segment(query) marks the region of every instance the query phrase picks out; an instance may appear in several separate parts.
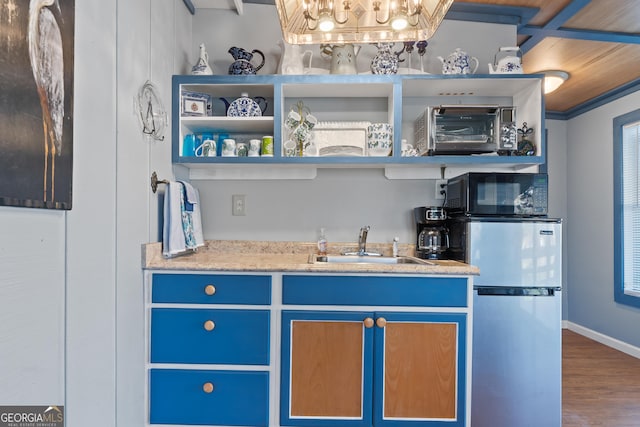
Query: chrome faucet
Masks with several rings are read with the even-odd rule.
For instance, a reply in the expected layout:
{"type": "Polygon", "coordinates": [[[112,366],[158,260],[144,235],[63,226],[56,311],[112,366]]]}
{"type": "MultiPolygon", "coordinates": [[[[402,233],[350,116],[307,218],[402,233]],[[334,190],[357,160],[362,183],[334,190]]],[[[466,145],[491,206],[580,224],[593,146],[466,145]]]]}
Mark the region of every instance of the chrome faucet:
{"type": "Polygon", "coordinates": [[[367,240],[368,231],[370,230],[370,226],[363,226],[365,227],[361,227],[359,234],[358,241],[358,256],[362,256],[367,254],[366,249],[366,238],[367,240]]]}
{"type": "Polygon", "coordinates": [[[382,254],[374,252],[367,252],[366,247],[366,242],[368,231],[370,230],[370,226],[365,226],[360,229],[358,240],[358,252],[344,252],[343,255],[350,256],[381,256],[382,254]]]}

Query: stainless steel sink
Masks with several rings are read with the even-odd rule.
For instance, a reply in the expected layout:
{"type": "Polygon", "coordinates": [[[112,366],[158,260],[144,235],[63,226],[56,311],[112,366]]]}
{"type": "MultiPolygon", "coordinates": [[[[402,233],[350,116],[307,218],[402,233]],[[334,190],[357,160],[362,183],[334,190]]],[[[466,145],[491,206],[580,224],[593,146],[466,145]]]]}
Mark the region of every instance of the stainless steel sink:
{"type": "Polygon", "coordinates": [[[434,263],[423,259],[413,257],[405,256],[396,257],[376,256],[341,255],[333,255],[323,256],[311,255],[309,259],[309,263],[345,263],[368,264],[405,264],[428,265],[438,265],[434,263]]]}

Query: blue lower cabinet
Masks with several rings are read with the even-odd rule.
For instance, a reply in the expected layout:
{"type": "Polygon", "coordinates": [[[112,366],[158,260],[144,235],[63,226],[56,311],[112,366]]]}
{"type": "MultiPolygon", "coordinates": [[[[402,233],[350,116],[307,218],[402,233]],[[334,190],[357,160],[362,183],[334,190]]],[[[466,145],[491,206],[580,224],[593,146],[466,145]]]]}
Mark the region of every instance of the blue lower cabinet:
{"type": "Polygon", "coordinates": [[[467,289],[467,279],[462,277],[392,277],[356,276],[295,275],[283,275],[283,304],[358,306],[364,305],[379,306],[434,307],[467,307],[469,303],[467,289]]]}
{"type": "Polygon", "coordinates": [[[151,312],[151,363],[190,363],[252,365],[269,365],[270,315],[269,310],[188,309],[176,308],[153,308],[151,312]]]}
{"type": "Polygon", "coordinates": [[[212,425],[266,427],[269,422],[269,373],[258,371],[220,371],[167,369],[150,369],[150,424],[212,425]]]}
{"type": "Polygon", "coordinates": [[[153,274],[152,303],[160,303],[211,304],[233,304],[266,305],[271,303],[271,276],[257,275],[194,274],[193,274],[186,274],[178,273],[174,274],[153,274]]]}

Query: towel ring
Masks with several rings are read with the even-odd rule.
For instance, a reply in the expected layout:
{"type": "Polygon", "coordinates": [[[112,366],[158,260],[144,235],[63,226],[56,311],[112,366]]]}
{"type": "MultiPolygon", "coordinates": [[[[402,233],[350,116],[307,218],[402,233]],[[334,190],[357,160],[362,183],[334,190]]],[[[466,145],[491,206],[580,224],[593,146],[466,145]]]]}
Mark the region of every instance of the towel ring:
{"type": "Polygon", "coordinates": [[[156,172],[154,171],[151,176],[151,188],[153,193],[156,193],[158,186],[158,184],[169,184],[169,180],[159,180],[156,172]]]}

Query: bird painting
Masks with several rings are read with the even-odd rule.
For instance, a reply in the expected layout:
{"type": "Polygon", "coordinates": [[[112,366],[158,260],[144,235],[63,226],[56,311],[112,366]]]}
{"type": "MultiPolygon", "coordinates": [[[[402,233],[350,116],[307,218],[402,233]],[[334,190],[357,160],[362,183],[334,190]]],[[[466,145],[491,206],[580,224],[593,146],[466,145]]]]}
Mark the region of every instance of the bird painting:
{"type": "Polygon", "coordinates": [[[62,35],[54,13],[50,7],[55,7],[60,16],[60,8],[58,0],[30,0],[29,7],[28,34],[28,47],[30,63],[36,85],[42,111],[42,120],[44,136],[44,156],[43,201],[48,202],[55,202],[55,165],[56,159],[62,152],[62,144],[64,113],[64,69],[62,35]]]}

